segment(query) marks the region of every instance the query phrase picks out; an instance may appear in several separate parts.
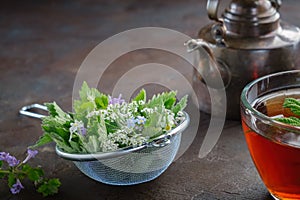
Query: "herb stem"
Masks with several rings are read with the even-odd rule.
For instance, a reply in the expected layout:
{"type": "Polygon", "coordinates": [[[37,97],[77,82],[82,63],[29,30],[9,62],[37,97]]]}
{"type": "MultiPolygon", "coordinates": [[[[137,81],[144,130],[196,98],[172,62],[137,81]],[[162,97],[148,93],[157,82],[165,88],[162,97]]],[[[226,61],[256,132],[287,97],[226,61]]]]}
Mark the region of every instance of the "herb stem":
{"type": "Polygon", "coordinates": [[[8,170],[0,170],[0,174],[8,174],[12,172],[8,170]]]}

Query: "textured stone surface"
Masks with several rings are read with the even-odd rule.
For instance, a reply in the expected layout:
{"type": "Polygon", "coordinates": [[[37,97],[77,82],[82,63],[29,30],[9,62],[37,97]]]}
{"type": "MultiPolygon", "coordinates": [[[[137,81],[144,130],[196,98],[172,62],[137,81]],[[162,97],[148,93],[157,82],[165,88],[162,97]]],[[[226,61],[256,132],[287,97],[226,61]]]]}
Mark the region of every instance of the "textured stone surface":
{"type": "MultiPolygon", "coordinates": [[[[91,49],[106,38],[128,29],[146,26],[154,26],[170,28],[180,31],[194,38],[199,28],[209,22],[205,9],[205,1],[201,0],[176,1],[170,0],[163,1],[115,0],[107,1],[103,0],[57,1],[52,0],[10,1],[6,0],[1,3],[0,12],[0,116],[0,151],[8,151],[19,157],[25,156],[26,147],[34,142],[41,134],[40,121],[18,115],[18,109],[24,105],[36,102],[42,103],[55,100],[65,109],[70,110],[73,84],[78,67],[91,49]]],[[[227,121],[220,139],[211,153],[203,159],[198,158],[199,149],[209,121],[209,116],[201,113],[200,127],[196,138],[185,154],[173,163],[166,172],[154,181],[134,186],[119,187],[102,184],[88,178],[84,175],[70,162],[56,156],[53,144],[40,148],[40,153],[33,162],[42,165],[49,176],[60,178],[62,185],[59,194],[48,199],[200,199],[271,199],[259,177],[250,158],[239,122],[227,121]]],[[[116,61],[106,73],[106,80],[100,87],[106,92],[111,91],[114,77],[119,76],[120,70],[115,66],[124,65],[134,65],[147,61],[161,52],[146,51],[125,56],[116,61]]],[[[32,184],[24,182],[26,189],[16,196],[12,196],[2,180],[0,186],[0,199],[42,199],[40,195],[36,193],[32,184]]],[[[286,0],[281,8],[282,18],[300,27],[299,1],[286,0]]],[[[182,73],[189,77],[189,73],[183,70],[182,73]]],[[[161,62],[168,62],[162,57],[161,62]]],[[[173,60],[174,65],[180,61],[173,60]]]]}

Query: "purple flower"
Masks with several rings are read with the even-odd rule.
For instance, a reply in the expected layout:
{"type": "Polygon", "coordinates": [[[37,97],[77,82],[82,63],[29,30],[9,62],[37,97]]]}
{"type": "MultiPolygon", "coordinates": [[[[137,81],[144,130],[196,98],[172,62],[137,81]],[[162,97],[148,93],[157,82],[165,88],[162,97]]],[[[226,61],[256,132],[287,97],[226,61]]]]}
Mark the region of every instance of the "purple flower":
{"type": "Polygon", "coordinates": [[[23,162],[24,163],[28,162],[29,159],[30,161],[30,159],[35,157],[38,153],[38,152],[39,151],[35,150],[28,149],[27,152],[28,155],[27,156],[23,162]]]}
{"type": "Polygon", "coordinates": [[[18,160],[13,156],[9,155],[9,153],[4,152],[0,152],[0,160],[6,161],[8,163],[10,167],[13,167],[19,164],[21,162],[18,160]]]}
{"type": "Polygon", "coordinates": [[[83,137],[84,136],[87,134],[87,129],[85,127],[80,127],[79,130],[80,128],[80,133],[83,137]]]}
{"type": "Polygon", "coordinates": [[[13,156],[9,156],[11,155],[7,156],[6,162],[8,163],[10,167],[12,167],[17,166],[20,162],[20,160],[18,160],[13,156]]]}
{"type": "Polygon", "coordinates": [[[118,98],[113,98],[109,96],[109,104],[114,104],[112,105],[117,104],[121,104],[125,102],[125,101],[126,100],[122,99],[122,95],[120,94],[118,98]]]}
{"type": "Polygon", "coordinates": [[[6,161],[6,160],[9,155],[9,153],[4,152],[0,152],[0,160],[2,160],[6,161]]]}
{"type": "Polygon", "coordinates": [[[17,179],[16,183],[13,185],[12,186],[10,189],[10,190],[12,194],[16,194],[20,192],[22,188],[23,190],[24,188],[24,187],[21,183],[19,179],[17,179]]]}

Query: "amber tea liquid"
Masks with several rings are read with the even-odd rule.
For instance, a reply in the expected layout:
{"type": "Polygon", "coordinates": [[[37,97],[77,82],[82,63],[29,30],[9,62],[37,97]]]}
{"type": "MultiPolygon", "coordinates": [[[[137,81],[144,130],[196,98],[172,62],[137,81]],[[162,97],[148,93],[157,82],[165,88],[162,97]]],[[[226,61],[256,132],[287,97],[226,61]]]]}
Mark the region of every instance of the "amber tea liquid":
{"type": "MultiPolygon", "coordinates": [[[[280,199],[300,199],[300,133],[293,133],[289,131],[281,130],[271,126],[259,127],[264,125],[262,124],[255,124],[259,129],[264,131],[263,136],[255,132],[247,125],[242,118],[242,124],[249,150],[254,163],[256,166],[258,171],[266,186],[272,195],[280,199]],[[276,141],[266,138],[268,137],[272,137],[276,141]],[[287,145],[287,143],[291,144],[293,145],[287,145]]],[[[253,107],[265,114],[271,117],[276,116],[281,116],[286,115],[287,111],[282,108],[282,105],[286,97],[300,98],[300,93],[299,89],[290,89],[292,90],[287,90],[275,92],[258,99],[253,103],[253,107]]],[[[257,123],[256,121],[251,123],[257,123]]]]}

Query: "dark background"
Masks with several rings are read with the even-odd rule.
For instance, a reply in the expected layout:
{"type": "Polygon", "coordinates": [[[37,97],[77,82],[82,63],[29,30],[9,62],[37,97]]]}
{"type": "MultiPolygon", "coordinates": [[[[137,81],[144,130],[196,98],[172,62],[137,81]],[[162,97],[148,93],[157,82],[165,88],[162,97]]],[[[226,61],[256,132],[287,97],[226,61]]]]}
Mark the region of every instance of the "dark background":
{"type": "MultiPolygon", "coordinates": [[[[206,14],[206,0],[170,0],[160,1],[120,0],[100,1],[93,0],[65,1],[35,0],[33,1],[1,1],[0,12],[0,151],[7,151],[21,159],[25,155],[26,147],[32,144],[42,133],[39,120],[31,119],[17,115],[19,108],[25,105],[35,102],[46,102],[55,100],[67,110],[71,109],[72,90],[76,72],[86,55],[98,44],[109,37],[122,31],[134,28],[149,26],[155,26],[173,29],[184,33],[192,37],[196,37],[198,30],[210,22],[206,14]]],[[[200,126],[196,140],[184,155],[173,163],[166,172],[154,181],[134,186],[121,187],[105,185],[91,180],[81,173],[70,161],[66,161],[60,158],[55,154],[53,145],[49,145],[40,149],[40,153],[31,163],[42,165],[49,177],[59,177],[62,183],[59,194],[48,199],[178,199],[271,199],[257,173],[248,153],[239,121],[227,121],[221,138],[211,153],[203,159],[198,158],[199,148],[210,118],[207,114],[201,113],[200,126]]],[[[24,182],[25,189],[19,194],[14,196],[10,194],[5,182],[0,180],[0,199],[42,199],[41,195],[36,193],[32,183],[24,182]]],[[[300,1],[285,0],[280,10],[282,19],[300,27],[300,1]]],[[[137,57],[129,56],[116,61],[115,65],[128,62],[140,62],[135,60],[143,57],[148,52],[140,52],[137,57]]],[[[107,72],[107,77],[113,77],[119,71],[113,68],[107,72]]],[[[101,86],[103,90],[110,92],[111,86],[107,81],[107,85],[101,86]]],[[[222,1],[221,7],[225,6],[227,1],[222,1]]]]}

